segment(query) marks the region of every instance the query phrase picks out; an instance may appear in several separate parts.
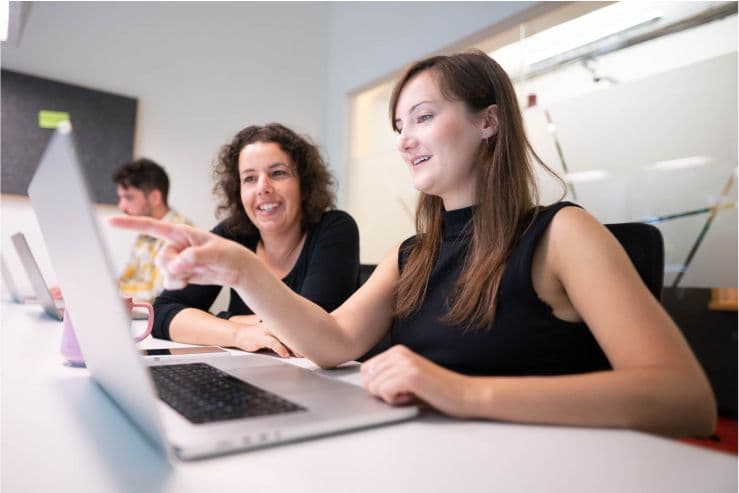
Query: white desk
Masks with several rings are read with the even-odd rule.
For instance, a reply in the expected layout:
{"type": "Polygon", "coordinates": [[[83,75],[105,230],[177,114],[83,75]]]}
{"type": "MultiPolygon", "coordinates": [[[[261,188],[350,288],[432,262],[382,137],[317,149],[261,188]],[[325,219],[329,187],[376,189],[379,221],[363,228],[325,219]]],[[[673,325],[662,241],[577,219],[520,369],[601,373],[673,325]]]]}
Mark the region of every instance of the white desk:
{"type": "MultiPolygon", "coordinates": [[[[173,492],[202,491],[217,493],[232,491],[387,491],[620,492],[737,492],[737,463],[735,457],[636,432],[452,420],[429,412],[410,422],[227,456],[169,466],[94,383],[85,369],[64,366],[59,355],[61,323],[45,318],[37,306],[23,306],[0,302],[2,339],[1,466],[0,488],[4,492],[69,491],[82,492],[173,492]]],[[[338,371],[336,377],[357,382],[356,369],[338,371]]],[[[166,346],[164,341],[144,341],[149,346],[166,346]]]]}

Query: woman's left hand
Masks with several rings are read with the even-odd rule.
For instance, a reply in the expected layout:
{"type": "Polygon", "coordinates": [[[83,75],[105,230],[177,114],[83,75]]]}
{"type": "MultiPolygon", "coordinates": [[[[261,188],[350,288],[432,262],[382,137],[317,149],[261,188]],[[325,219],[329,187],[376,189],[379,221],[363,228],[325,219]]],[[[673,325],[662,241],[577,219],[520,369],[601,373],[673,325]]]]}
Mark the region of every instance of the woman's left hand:
{"type": "MultiPolygon", "coordinates": [[[[229,321],[248,327],[252,327],[257,329],[264,330],[265,334],[276,339],[277,339],[263,324],[262,320],[255,315],[237,315],[229,317],[229,321]]],[[[300,358],[304,357],[302,354],[289,347],[285,346],[293,357],[300,358]]]]}
{"type": "Polygon", "coordinates": [[[361,364],[362,383],[364,388],[387,403],[394,405],[408,404],[417,398],[449,416],[466,417],[466,405],[471,393],[473,385],[472,378],[448,370],[415,353],[403,345],[397,345],[361,364]]]}

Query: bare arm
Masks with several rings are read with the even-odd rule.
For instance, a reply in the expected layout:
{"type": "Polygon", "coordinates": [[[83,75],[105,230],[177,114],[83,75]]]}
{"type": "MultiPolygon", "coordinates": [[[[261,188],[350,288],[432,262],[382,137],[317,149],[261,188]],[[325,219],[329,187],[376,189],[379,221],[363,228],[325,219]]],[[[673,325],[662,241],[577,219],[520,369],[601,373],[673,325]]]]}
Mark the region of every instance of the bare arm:
{"type": "Polygon", "coordinates": [[[712,433],[716,417],[715,401],[706,377],[676,325],[644,285],[620,244],[588,212],[575,208],[565,208],[554,217],[547,236],[547,262],[577,312],[587,324],[611,363],[614,371],[550,378],[502,379],[490,383],[487,395],[497,418],[552,422],[568,424],[617,426],[642,429],[670,435],[698,434],[705,435],[712,433]]]}
{"type": "Polygon", "coordinates": [[[248,279],[241,280],[235,288],[241,297],[260,314],[265,323],[276,336],[290,347],[294,348],[323,368],[330,368],[360,356],[376,344],[389,329],[393,316],[393,288],[398,277],[397,258],[397,246],[388,252],[366,283],[338,308],[330,314],[317,305],[295,294],[264,268],[255,269],[253,259],[246,259],[249,263],[238,272],[248,274],[248,279]]]}
{"type": "Polygon", "coordinates": [[[583,210],[567,207],[557,214],[542,242],[546,252],[544,263],[580,316],[587,324],[611,363],[612,371],[553,377],[469,377],[446,370],[402,347],[395,347],[367,362],[362,370],[365,384],[370,391],[393,403],[407,403],[409,393],[415,395],[450,415],[538,423],[632,428],[668,435],[709,435],[715,426],[716,404],[708,381],[679,330],[642,282],[623,249],[604,227],[583,210]]]}
{"type": "Polygon", "coordinates": [[[295,293],[270,272],[252,252],[235,242],[187,226],[166,224],[145,217],[116,217],[109,220],[111,225],[136,230],[167,239],[169,243],[161,252],[159,259],[165,273],[165,286],[170,289],[180,289],[189,283],[200,284],[214,284],[233,287],[239,295],[261,318],[272,334],[322,367],[328,368],[358,357],[372,347],[389,328],[392,318],[392,289],[398,276],[397,261],[397,248],[388,253],[366,284],[331,315],[317,305],[295,293]]]}
{"type": "Polygon", "coordinates": [[[256,315],[235,316],[228,320],[217,317],[207,312],[194,308],[186,308],[175,315],[170,324],[169,331],[172,340],[189,344],[210,345],[233,347],[252,352],[262,349],[270,349],[285,359],[291,355],[291,350],[283,344],[268,331],[265,326],[261,325],[256,315]]]}

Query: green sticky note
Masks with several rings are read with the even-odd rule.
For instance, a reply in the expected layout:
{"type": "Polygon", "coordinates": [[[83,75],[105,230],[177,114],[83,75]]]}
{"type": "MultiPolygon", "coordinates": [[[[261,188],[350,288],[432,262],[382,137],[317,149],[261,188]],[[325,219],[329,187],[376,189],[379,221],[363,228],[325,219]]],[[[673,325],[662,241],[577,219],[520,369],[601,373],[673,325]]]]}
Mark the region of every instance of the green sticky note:
{"type": "Polygon", "coordinates": [[[57,111],[41,110],[39,113],[39,128],[55,129],[59,124],[63,122],[70,121],[70,117],[69,113],[57,111]]]}

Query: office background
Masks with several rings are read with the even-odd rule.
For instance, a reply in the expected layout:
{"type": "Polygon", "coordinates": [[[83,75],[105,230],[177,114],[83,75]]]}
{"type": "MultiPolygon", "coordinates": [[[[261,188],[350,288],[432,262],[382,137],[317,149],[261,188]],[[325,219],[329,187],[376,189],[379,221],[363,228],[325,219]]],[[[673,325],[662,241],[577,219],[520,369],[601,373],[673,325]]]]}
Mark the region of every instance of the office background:
{"type": "MultiPolygon", "coordinates": [[[[532,7],[537,2],[469,3],[401,3],[223,3],[29,2],[25,6],[19,41],[2,43],[2,68],[138,98],[138,117],[134,142],[134,156],[148,156],[166,167],[172,181],[170,203],[204,229],[214,226],[215,202],[211,193],[211,163],[219,147],[245,125],[279,121],[313,138],[322,149],[339,183],[339,206],[346,204],[346,137],[348,133],[348,95],[359,88],[399,70],[409,61],[450,45],[532,7]]],[[[51,282],[54,278],[32,212],[23,198],[3,196],[3,232],[24,231],[51,282]]],[[[107,238],[116,263],[123,264],[132,241],[131,234],[110,231],[107,238]]],[[[3,235],[2,251],[9,251],[8,235],[3,235]]],[[[101,216],[116,212],[109,208],[100,208],[101,216]]]]}
{"type": "MultiPolygon", "coordinates": [[[[393,78],[409,62],[436,52],[478,46],[490,52],[517,39],[604,6],[611,2],[333,2],[225,3],[89,2],[11,3],[20,19],[20,28],[2,47],[2,68],[137,98],[138,106],[133,156],[148,156],[167,168],[172,182],[170,204],[205,229],[215,224],[210,167],[219,147],[245,125],[279,121],[313,138],[322,150],[338,181],[339,208],[349,209],[361,224],[363,261],[373,263],[386,248],[409,233],[413,191],[393,149],[383,105],[393,78]],[[390,186],[370,179],[391,176],[401,200],[392,194],[390,186]],[[376,139],[376,143],[356,142],[363,135],[376,139]],[[368,122],[357,120],[364,110],[368,122]],[[398,219],[391,228],[386,219],[398,219]]],[[[610,93],[626,100],[661,76],[666,88],[684,89],[686,79],[698,82],[693,94],[723,95],[709,113],[701,104],[661,105],[663,121],[693,119],[710,142],[697,154],[681,148],[679,155],[655,153],[628,166],[678,164],[670,180],[661,180],[658,174],[615,173],[615,179],[597,181],[579,176],[580,200],[603,221],[624,221],[708,208],[719,199],[724,203],[695,258],[706,265],[688,286],[736,288],[736,184],[721,198],[721,186],[736,167],[736,2],[685,2],[703,9],[733,6],[734,14],[708,23],[725,25],[714,52],[706,53],[710,43],[687,40],[689,65],[666,67],[649,79],[630,81],[610,93]],[[652,193],[673,201],[675,207],[636,209],[634,205],[652,193]],[[694,169],[676,160],[693,157],[717,147],[709,165],[694,169]],[[616,198],[609,203],[586,202],[587,197],[601,198],[610,194],[616,198]],[[715,134],[724,140],[710,141],[715,134]]],[[[613,149],[595,147],[592,135],[566,134],[574,128],[586,133],[596,125],[645,118],[608,101],[611,96],[583,93],[570,98],[578,108],[567,107],[568,100],[551,100],[552,88],[573,83],[567,77],[554,84],[543,81],[537,86],[540,105],[526,109],[529,131],[546,161],[565,173],[546,118],[573,115],[578,109],[600,108],[585,125],[558,125],[557,138],[563,146],[573,171],[587,171],[593,160],[607,161],[613,149]]],[[[31,210],[25,197],[2,195],[2,252],[11,252],[9,235],[17,231],[24,231],[50,283],[56,281],[31,210]]],[[[676,229],[674,221],[662,227],[668,251],[667,282],[673,281],[710,212],[681,218],[685,227],[676,229]]],[[[128,254],[133,234],[105,229],[115,265],[122,265],[128,254]]],[[[736,373],[736,312],[733,308],[734,329],[712,343],[734,353],[732,362],[712,358],[736,373]]],[[[647,137],[637,131],[620,148],[650,147],[647,137]]],[[[680,147],[686,140],[676,136],[673,142],[663,139],[659,145],[680,147]]],[[[100,217],[118,213],[114,207],[100,206],[100,217]]],[[[736,374],[731,385],[736,412],[736,374]]],[[[724,323],[726,313],[711,313],[724,323]]],[[[699,317],[694,324],[713,325],[699,317]]],[[[656,66],[665,57],[652,57],[656,66]]],[[[687,304],[675,298],[674,305],[687,304]]]]}

